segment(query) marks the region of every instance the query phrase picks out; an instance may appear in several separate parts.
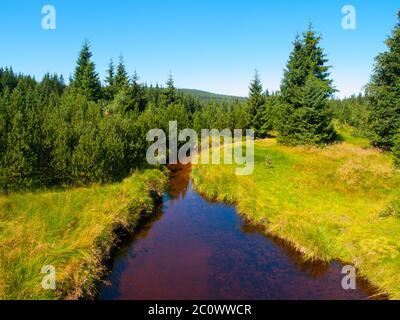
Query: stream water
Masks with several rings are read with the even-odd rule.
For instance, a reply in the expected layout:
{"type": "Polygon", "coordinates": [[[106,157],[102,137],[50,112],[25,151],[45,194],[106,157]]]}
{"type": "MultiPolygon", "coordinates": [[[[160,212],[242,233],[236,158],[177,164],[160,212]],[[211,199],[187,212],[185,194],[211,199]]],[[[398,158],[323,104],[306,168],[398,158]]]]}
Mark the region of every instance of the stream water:
{"type": "Polygon", "coordinates": [[[329,264],[304,262],[301,256],[282,241],[266,236],[260,229],[245,222],[237,213],[235,207],[221,203],[208,201],[194,190],[191,182],[189,166],[177,166],[173,171],[169,192],[165,194],[160,212],[139,231],[119,252],[113,262],[112,271],[100,291],[99,299],[200,300],[231,299],[365,299],[374,293],[365,281],[357,279],[357,290],[344,290],[341,284],[343,276],[341,263],[335,262],[329,264]]]}

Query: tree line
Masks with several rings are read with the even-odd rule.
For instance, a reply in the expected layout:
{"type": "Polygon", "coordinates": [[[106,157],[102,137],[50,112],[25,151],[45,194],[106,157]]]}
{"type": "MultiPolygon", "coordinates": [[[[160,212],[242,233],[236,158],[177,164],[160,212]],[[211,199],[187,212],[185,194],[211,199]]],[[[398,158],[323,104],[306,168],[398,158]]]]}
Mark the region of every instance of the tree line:
{"type": "Polygon", "coordinates": [[[102,84],[93,61],[90,46],[85,41],[79,54],[74,72],[68,84],[58,74],[46,74],[40,82],[29,76],[15,73],[11,68],[0,68],[0,189],[5,192],[62,186],[83,185],[95,182],[106,183],[121,180],[137,167],[143,164],[148,144],[146,134],[150,129],[159,128],[168,131],[168,121],[177,121],[180,129],[191,127],[198,131],[202,129],[243,129],[252,128],[257,138],[264,138],[276,133],[279,142],[290,145],[309,145],[324,146],[339,139],[332,122],[333,117],[355,127],[361,135],[368,135],[374,145],[393,152],[396,164],[400,165],[400,21],[386,42],[389,50],[377,56],[375,68],[365,95],[341,100],[333,98],[336,91],[330,78],[328,61],[323,49],[320,45],[321,37],[311,26],[302,34],[296,37],[284,73],[279,93],[264,91],[258,72],[250,84],[248,100],[211,103],[202,103],[196,98],[178,91],[171,75],[164,87],[147,85],[140,82],[137,74],[129,75],[122,56],[116,64],[110,60],[106,78],[102,84]]]}

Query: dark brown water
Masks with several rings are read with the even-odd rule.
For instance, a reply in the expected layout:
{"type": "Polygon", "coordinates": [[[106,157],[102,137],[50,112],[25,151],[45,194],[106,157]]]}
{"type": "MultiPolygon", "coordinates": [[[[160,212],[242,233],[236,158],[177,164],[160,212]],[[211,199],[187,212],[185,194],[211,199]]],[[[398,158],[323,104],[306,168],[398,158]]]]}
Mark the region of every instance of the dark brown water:
{"type": "Polygon", "coordinates": [[[126,247],[122,249],[114,261],[112,272],[100,292],[100,299],[155,299],[159,300],[182,299],[322,299],[365,299],[374,293],[363,280],[357,280],[357,290],[343,290],[341,285],[342,277],[340,264],[305,263],[299,254],[295,252],[281,241],[265,236],[261,230],[246,223],[237,213],[235,207],[208,201],[194,191],[189,177],[190,167],[180,167],[175,169],[171,183],[171,190],[164,196],[162,209],[154,219],[145,225],[126,247]]]}

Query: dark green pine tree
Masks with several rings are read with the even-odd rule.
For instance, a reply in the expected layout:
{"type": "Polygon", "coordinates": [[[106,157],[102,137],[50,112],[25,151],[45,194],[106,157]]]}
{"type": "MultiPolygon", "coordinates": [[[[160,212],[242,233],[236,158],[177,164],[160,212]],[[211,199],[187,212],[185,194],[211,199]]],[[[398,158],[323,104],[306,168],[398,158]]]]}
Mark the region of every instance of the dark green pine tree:
{"type": "Polygon", "coordinates": [[[110,59],[110,60],[106,74],[107,74],[107,76],[105,80],[106,86],[104,89],[105,94],[105,98],[108,100],[112,100],[114,98],[115,92],[114,88],[115,88],[114,80],[115,78],[115,68],[114,63],[112,59],[110,59]]]}
{"type": "Polygon", "coordinates": [[[284,71],[284,75],[281,86],[281,90],[282,98],[288,103],[292,105],[298,105],[297,99],[298,92],[303,85],[304,87],[307,72],[305,70],[304,65],[304,51],[303,42],[299,35],[297,35],[293,43],[293,49],[289,57],[286,68],[284,71]]]}
{"type": "Polygon", "coordinates": [[[371,111],[371,127],[373,134],[373,142],[378,146],[387,149],[393,148],[394,142],[394,137],[400,128],[400,10],[397,16],[399,20],[391,35],[385,42],[389,50],[377,56],[373,75],[367,89],[368,96],[370,101],[371,111]]]}
{"type": "Polygon", "coordinates": [[[95,65],[93,61],[91,61],[92,53],[91,53],[89,44],[86,40],[83,45],[77,61],[77,65],[71,83],[71,87],[74,92],[82,95],[88,99],[92,101],[96,101],[100,99],[101,91],[101,84],[97,73],[95,69],[95,65]]]}
{"type": "Polygon", "coordinates": [[[114,83],[116,88],[116,92],[118,92],[123,89],[125,89],[128,87],[129,83],[128,72],[127,74],[126,68],[124,62],[123,56],[120,56],[119,61],[116,72],[114,80],[114,83]]]}
{"type": "Polygon", "coordinates": [[[0,68],[0,94],[2,94],[6,88],[12,90],[17,86],[19,78],[19,76],[12,71],[14,70],[10,67],[11,68],[0,68]]]}
{"type": "Polygon", "coordinates": [[[256,136],[259,137],[261,136],[261,129],[263,125],[263,115],[265,107],[265,96],[263,93],[263,89],[259,73],[256,70],[254,79],[251,83],[249,89],[249,96],[247,102],[248,114],[249,118],[248,121],[249,125],[254,131],[256,136]]]}
{"type": "Polygon", "coordinates": [[[105,80],[106,84],[109,86],[113,86],[114,82],[115,72],[115,68],[114,64],[113,59],[110,59],[110,60],[107,71],[107,76],[105,80]]]}
{"type": "Polygon", "coordinates": [[[143,86],[139,83],[139,76],[138,76],[136,71],[135,71],[131,81],[132,85],[132,94],[134,101],[135,108],[140,112],[143,112],[146,106],[146,101],[145,99],[143,86]]]}
{"type": "MultiPolygon", "coordinates": [[[[334,93],[336,91],[333,87],[333,81],[329,78],[330,74],[329,72],[330,66],[326,65],[328,61],[323,49],[318,45],[322,39],[320,35],[316,34],[311,25],[310,25],[308,30],[304,36],[304,61],[305,69],[308,73],[307,76],[310,74],[314,76],[318,79],[322,81],[321,83],[325,88],[326,92],[328,96],[334,93]]],[[[304,81],[307,81],[308,76],[304,81]]]]}
{"type": "Polygon", "coordinates": [[[149,101],[156,107],[158,108],[161,107],[162,103],[162,94],[161,89],[158,83],[157,83],[154,89],[152,87],[150,91],[150,97],[149,101]]]}
{"type": "Polygon", "coordinates": [[[114,97],[110,108],[112,112],[120,112],[125,113],[134,111],[144,109],[143,104],[142,97],[138,97],[141,93],[141,88],[138,82],[138,78],[136,74],[133,79],[134,83],[131,82],[128,76],[122,55],[116,70],[114,78],[114,97]]]}
{"type": "Polygon", "coordinates": [[[280,117],[278,127],[280,133],[279,138],[280,142],[293,145],[304,144],[319,145],[323,145],[333,141],[336,137],[336,133],[331,123],[332,118],[328,110],[327,100],[335,91],[329,78],[329,66],[326,65],[327,60],[323,50],[319,45],[321,38],[310,26],[307,32],[305,32],[301,39],[298,35],[293,44],[294,48],[289,58],[282,82],[281,89],[283,103],[280,109],[280,117]]]}
{"type": "Polygon", "coordinates": [[[164,91],[164,100],[165,106],[168,106],[175,103],[177,99],[177,95],[176,90],[174,84],[174,80],[172,74],[170,74],[168,79],[166,83],[167,87],[164,91]]]}
{"type": "Polygon", "coordinates": [[[280,96],[275,93],[269,94],[268,90],[265,95],[265,106],[262,113],[262,125],[260,131],[261,137],[267,137],[270,133],[270,131],[277,129],[277,121],[279,118],[280,96]]]}

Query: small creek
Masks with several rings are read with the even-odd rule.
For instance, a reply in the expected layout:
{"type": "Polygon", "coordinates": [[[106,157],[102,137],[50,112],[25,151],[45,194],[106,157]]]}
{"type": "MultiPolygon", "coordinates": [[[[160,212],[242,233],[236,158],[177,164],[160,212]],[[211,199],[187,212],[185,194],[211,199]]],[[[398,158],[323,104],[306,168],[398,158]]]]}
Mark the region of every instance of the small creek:
{"type": "Polygon", "coordinates": [[[177,166],[173,171],[169,191],[165,194],[160,212],[150,221],[145,224],[117,254],[112,265],[112,271],[107,279],[107,283],[100,288],[100,299],[169,300],[258,299],[365,299],[375,293],[364,280],[358,279],[357,290],[342,290],[341,282],[344,275],[341,274],[342,265],[337,262],[327,264],[316,262],[305,262],[300,255],[284,242],[265,235],[259,228],[245,222],[237,213],[235,207],[221,203],[208,201],[193,189],[189,166],[177,166]]]}

